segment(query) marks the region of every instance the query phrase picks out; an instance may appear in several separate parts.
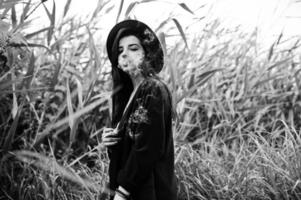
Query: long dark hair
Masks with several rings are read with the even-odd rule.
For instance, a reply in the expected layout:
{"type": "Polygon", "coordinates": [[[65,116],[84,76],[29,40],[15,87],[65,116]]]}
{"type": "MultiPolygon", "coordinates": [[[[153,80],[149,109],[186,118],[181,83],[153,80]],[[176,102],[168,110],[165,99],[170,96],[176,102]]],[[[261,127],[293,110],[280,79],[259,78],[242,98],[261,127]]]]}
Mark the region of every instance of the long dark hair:
{"type": "Polygon", "coordinates": [[[114,91],[112,99],[112,126],[115,127],[120,120],[122,116],[123,112],[133,90],[133,84],[130,76],[118,67],[118,51],[119,43],[120,39],[127,36],[132,35],[136,36],[139,40],[144,50],[145,54],[144,60],[141,66],[141,72],[144,77],[156,76],[156,74],[160,71],[156,70],[156,66],[162,66],[163,59],[158,59],[159,55],[163,55],[161,45],[157,42],[155,42],[155,36],[153,32],[146,28],[143,32],[133,29],[121,28],[118,32],[113,43],[112,48],[112,71],[111,71],[113,82],[113,87],[114,91]]]}

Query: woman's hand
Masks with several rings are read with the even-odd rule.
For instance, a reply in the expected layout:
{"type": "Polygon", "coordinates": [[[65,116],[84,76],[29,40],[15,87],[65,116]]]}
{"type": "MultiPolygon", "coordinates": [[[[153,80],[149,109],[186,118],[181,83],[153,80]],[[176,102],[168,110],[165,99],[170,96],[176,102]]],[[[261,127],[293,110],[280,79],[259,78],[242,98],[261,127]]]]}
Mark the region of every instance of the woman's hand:
{"type": "Polygon", "coordinates": [[[119,186],[115,193],[114,199],[112,200],[128,200],[129,198],[130,193],[121,186],[119,186]]]}
{"type": "Polygon", "coordinates": [[[126,200],[128,199],[124,198],[117,194],[116,193],[113,199],[114,200],[126,200]]]}
{"type": "Polygon", "coordinates": [[[112,128],[107,128],[105,127],[102,134],[102,143],[107,147],[111,146],[116,145],[121,138],[120,137],[116,137],[118,136],[117,134],[117,130],[112,128]]]}

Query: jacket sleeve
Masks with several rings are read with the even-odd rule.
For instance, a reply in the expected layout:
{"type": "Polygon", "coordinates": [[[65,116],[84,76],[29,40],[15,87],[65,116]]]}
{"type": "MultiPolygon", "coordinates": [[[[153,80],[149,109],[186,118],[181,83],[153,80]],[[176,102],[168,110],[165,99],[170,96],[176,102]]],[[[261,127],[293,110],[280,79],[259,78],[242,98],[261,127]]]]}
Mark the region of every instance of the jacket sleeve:
{"type": "Polygon", "coordinates": [[[119,173],[118,178],[118,183],[127,190],[131,193],[145,183],[147,179],[151,176],[154,166],[156,162],[160,157],[164,149],[165,139],[165,121],[164,116],[166,100],[164,100],[163,90],[157,84],[150,89],[145,92],[146,96],[145,101],[142,103],[144,108],[147,110],[147,122],[138,123],[134,133],[135,137],[133,146],[131,150],[125,166],[123,168],[119,173]]]}

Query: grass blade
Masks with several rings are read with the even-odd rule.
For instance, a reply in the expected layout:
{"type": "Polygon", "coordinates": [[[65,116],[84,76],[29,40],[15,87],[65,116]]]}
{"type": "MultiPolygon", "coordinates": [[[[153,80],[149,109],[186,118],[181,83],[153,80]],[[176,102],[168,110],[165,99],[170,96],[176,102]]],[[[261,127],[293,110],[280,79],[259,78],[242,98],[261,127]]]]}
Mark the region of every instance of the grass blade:
{"type": "MultiPolygon", "coordinates": [[[[110,1],[103,2],[103,0],[98,0],[97,6],[96,6],[95,10],[94,10],[92,15],[90,19],[91,19],[91,21],[97,17],[97,16],[100,12],[110,1]]],[[[105,11],[105,13],[109,13],[108,12],[115,7],[114,5],[112,6],[105,11]]]]}
{"type": "Polygon", "coordinates": [[[258,81],[251,87],[254,88],[258,87],[258,86],[273,80],[275,80],[284,76],[281,74],[277,74],[279,75],[275,75],[263,80],[259,81],[258,81]]]}
{"type": "Polygon", "coordinates": [[[270,48],[269,50],[268,57],[268,61],[270,61],[274,52],[274,49],[275,43],[273,43],[270,48]]]}
{"type": "Polygon", "coordinates": [[[169,18],[165,20],[160,24],[159,25],[155,30],[155,32],[157,32],[168,23],[169,19],[169,18]]]}
{"type": "Polygon", "coordinates": [[[128,7],[125,13],[125,18],[128,18],[128,16],[135,6],[135,5],[139,3],[137,2],[132,2],[128,7]]]}
{"type": "Polygon", "coordinates": [[[46,7],[44,3],[43,4],[45,10],[50,21],[50,28],[47,35],[47,41],[48,47],[52,38],[52,36],[54,32],[55,21],[56,13],[55,14],[56,10],[56,5],[54,0],[53,0],[53,4],[52,13],[50,13],[47,7],[46,7]]]}
{"type": "Polygon", "coordinates": [[[121,12],[123,7],[124,1],[125,0],[121,0],[119,9],[116,20],[116,23],[118,23],[121,12]]]}
{"type": "MultiPolygon", "coordinates": [[[[92,34],[89,28],[87,26],[87,30],[89,35],[89,48],[91,56],[92,57],[94,58],[94,64],[92,68],[92,65],[90,71],[89,76],[89,80],[90,82],[88,84],[90,87],[94,87],[93,86],[93,84],[95,84],[97,78],[97,74],[96,72],[98,67],[102,66],[101,56],[100,56],[95,42],[92,34]]],[[[90,93],[88,91],[88,93],[85,99],[85,102],[89,100],[89,97],[90,93]]],[[[92,92],[92,88],[91,88],[91,90],[92,92]]],[[[90,91],[90,89],[88,90],[89,91],[90,91]]]]}
{"type": "Polygon", "coordinates": [[[26,74],[26,78],[24,78],[23,83],[22,85],[27,89],[31,88],[30,87],[30,85],[34,76],[35,62],[35,57],[33,52],[32,52],[29,62],[28,66],[28,70],[26,74]]]}
{"type": "Polygon", "coordinates": [[[26,18],[30,8],[31,2],[31,0],[29,0],[29,1],[24,4],[26,4],[21,15],[20,20],[20,24],[24,23],[24,21],[26,18]]]}
{"type": "Polygon", "coordinates": [[[184,3],[180,3],[177,5],[179,5],[185,10],[192,14],[194,14],[192,10],[184,3]]]}
{"type": "Polygon", "coordinates": [[[76,77],[77,88],[77,92],[78,96],[79,107],[80,109],[83,108],[83,88],[81,83],[80,80],[79,81],[76,77]]]}
{"type": "Polygon", "coordinates": [[[160,32],[158,36],[163,48],[164,55],[167,55],[167,50],[166,45],[165,34],[162,32],[160,32]]]}
{"type": "Polygon", "coordinates": [[[1,14],[0,12],[0,19],[4,19],[9,11],[12,9],[8,7],[7,8],[3,8],[0,4],[0,8],[4,9],[4,12],[3,10],[1,14]]]}
{"type": "Polygon", "coordinates": [[[55,67],[55,71],[50,84],[50,88],[53,89],[54,89],[56,85],[58,82],[59,75],[62,65],[60,62],[61,58],[60,57],[55,65],[55,63],[53,64],[55,67]]]}
{"type": "Polygon", "coordinates": [[[64,8],[63,19],[65,17],[70,7],[71,1],[73,0],[67,0],[67,1],[64,8]]]}
{"type": "Polygon", "coordinates": [[[48,9],[45,5],[43,2],[43,4],[44,8],[49,19],[50,21],[51,19],[51,14],[48,9]]]}
{"type": "MultiPolygon", "coordinates": [[[[50,173],[53,173],[63,177],[73,182],[86,189],[90,197],[90,199],[93,199],[93,196],[90,190],[96,191],[99,190],[98,185],[97,183],[92,181],[93,180],[85,179],[81,178],[78,174],[73,171],[72,168],[68,168],[68,169],[63,166],[59,165],[55,159],[51,158],[49,158],[41,154],[34,152],[27,151],[23,150],[24,151],[16,151],[15,154],[18,159],[26,163],[31,164],[37,167],[38,168],[50,173]]],[[[105,189],[102,190],[105,191],[110,192],[105,189]]]]}
{"type": "Polygon", "coordinates": [[[184,92],[182,96],[181,96],[177,99],[177,103],[181,101],[184,98],[191,95],[195,90],[207,82],[214,74],[215,73],[219,71],[223,70],[223,68],[219,68],[211,70],[205,72],[198,76],[198,82],[192,87],[188,90],[184,92]]]}
{"type": "Polygon", "coordinates": [[[275,63],[268,67],[267,71],[269,71],[278,66],[281,66],[279,65],[285,64],[292,59],[291,55],[290,57],[286,58],[275,63]]]}
{"type": "Polygon", "coordinates": [[[13,5],[11,9],[11,19],[13,28],[15,28],[17,25],[17,20],[15,6],[13,5]]]}
{"type": "Polygon", "coordinates": [[[5,138],[5,141],[2,148],[3,148],[4,151],[9,151],[13,142],[15,134],[19,121],[20,115],[22,110],[22,106],[19,106],[16,115],[12,124],[8,132],[8,133],[5,138]]]}
{"type": "Polygon", "coordinates": [[[10,26],[10,24],[5,22],[1,20],[0,21],[0,31],[3,32],[7,32],[9,30],[10,26]]]}
{"type": "Polygon", "coordinates": [[[45,31],[48,31],[52,28],[50,27],[45,27],[47,28],[43,28],[39,30],[25,35],[25,38],[28,39],[29,39],[35,36],[36,35],[37,35],[45,31]]]}
{"type": "MultiPolygon", "coordinates": [[[[66,100],[68,111],[69,116],[73,116],[73,111],[72,102],[70,90],[69,84],[69,80],[67,79],[66,87],[67,93],[66,100]]],[[[70,117],[69,120],[69,125],[71,129],[72,129],[72,128],[74,124],[74,119],[70,117]]]]}
{"type": "Polygon", "coordinates": [[[56,14],[56,5],[54,0],[53,1],[53,7],[51,17],[51,22],[50,27],[52,27],[49,31],[47,37],[47,41],[49,46],[53,33],[54,33],[55,22],[56,14]]]}
{"type": "Polygon", "coordinates": [[[143,0],[139,3],[147,3],[156,1],[158,0],[143,0]]]}
{"type": "Polygon", "coordinates": [[[187,40],[181,25],[180,24],[177,19],[173,18],[172,19],[176,25],[176,26],[180,33],[185,43],[186,48],[189,49],[188,46],[187,40]]]}
{"type": "MultiPolygon", "coordinates": [[[[79,118],[77,118],[69,117],[69,126],[71,131],[70,132],[69,139],[70,145],[73,144],[76,138],[77,130],[79,123],[79,118]]],[[[66,85],[67,93],[67,104],[68,112],[69,116],[73,116],[74,114],[72,103],[72,97],[70,91],[69,82],[67,79],[67,87],[66,85]]],[[[78,88],[78,92],[77,90],[78,96],[82,96],[81,91],[79,93],[79,91],[82,88],[78,88]]],[[[82,100],[80,100],[79,105],[82,105],[82,100]]],[[[78,85],[78,80],[77,83],[78,85]]],[[[82,108],[81,106],[80,108],[82,108]]]]}
{"type": "Polygon", "coordinates": [[[65,117],[65,118],[55,123],[51,124],[48,125],[45,129],[45,130],[37,134],[37,136],[33,145],[33,146],[37,146],[42,140],[43,139],[50,134],[51,134],[51,130],[58,128],[68,123],[70,119],[68,118],[72,118],[73,119],[78,118],[94,109],[95,108],[106,101],[107,101],[107,98],[102,98],[86,106],[82,109],[76,111],[73,115],[65,117]]]}

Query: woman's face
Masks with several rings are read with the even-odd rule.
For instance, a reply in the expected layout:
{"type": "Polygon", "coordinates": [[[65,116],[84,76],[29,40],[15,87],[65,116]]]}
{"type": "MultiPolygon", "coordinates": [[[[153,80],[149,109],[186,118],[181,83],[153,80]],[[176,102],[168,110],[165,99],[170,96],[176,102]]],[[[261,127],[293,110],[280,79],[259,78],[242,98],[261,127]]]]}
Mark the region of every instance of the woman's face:
{"type": "Polygon", "coordinates": [[[119,42],[118,53],[118,64],[121,69],[125,72],[129,74],[132,78],[134,78],[141,74],[141,72],[140,67],[144,59],[145,55],[145,53],[140,41],[137,37],[133,35],[122,37],[119,42]]]}

